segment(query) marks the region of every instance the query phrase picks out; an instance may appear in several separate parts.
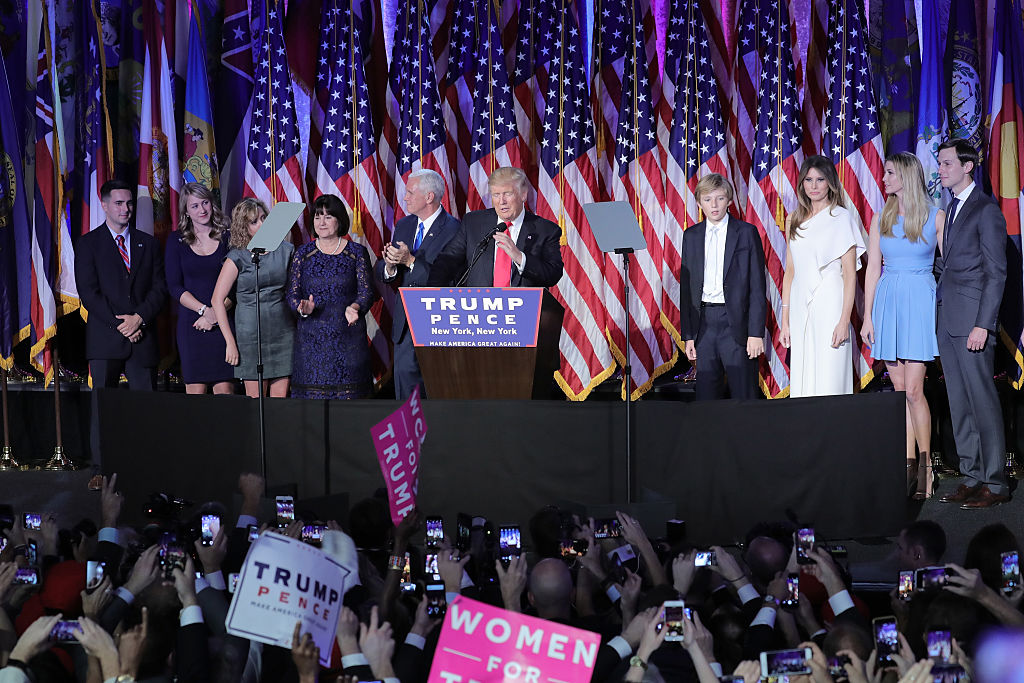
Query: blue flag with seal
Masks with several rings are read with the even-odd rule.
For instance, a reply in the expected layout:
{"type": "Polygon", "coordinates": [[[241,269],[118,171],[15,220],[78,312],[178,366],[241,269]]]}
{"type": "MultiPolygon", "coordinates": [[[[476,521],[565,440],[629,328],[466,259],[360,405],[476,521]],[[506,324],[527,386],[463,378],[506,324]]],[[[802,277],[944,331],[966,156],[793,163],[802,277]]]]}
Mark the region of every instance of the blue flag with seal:
{"type": "MultiPolygon", "coordinates": [[[[945,52],[945,67],[948,80],[947,91],[950,95],[949,106],[950,137],[967,139],[979,152],[983,147],[984,123],[984,99],[981,80],[981,63],[974,0],[952,0],[945,52]]],[[[977,169],[980,173],[982,167],[980,163],[977,169]]]]}
{"type": "Polygon", "coordinates": [[[199,182],[211,190],[219,189],[219,172],[214,137],[213,116],[205,55],[206,51],[202,33],[199,3],[190,2],[190,26],[189,31],[187,77],[186,81],[182,170],[184,182],[199,182]]]}
{"type": "Polygon", "coordinates": [[[925,2],[922,6],[920,38],[922,49],[920,84],[917,113],[916,154],[922,163],[926,184],[933,203],[938,204],[941,198],[941,186],[939,181],[937,154],[939,145],[945,137],[948,129],[945,82],[940,44],[940,29],[937,3],[925,2]]]}

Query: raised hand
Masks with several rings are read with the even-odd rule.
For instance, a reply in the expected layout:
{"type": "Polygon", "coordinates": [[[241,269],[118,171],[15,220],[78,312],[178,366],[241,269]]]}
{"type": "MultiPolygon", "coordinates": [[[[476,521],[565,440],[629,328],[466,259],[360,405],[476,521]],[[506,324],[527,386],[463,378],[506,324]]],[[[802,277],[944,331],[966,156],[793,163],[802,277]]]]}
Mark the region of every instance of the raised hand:
{"type": "Polygon", "coordinates": [[[360,635],[359,642],[361,650],[366,657],[375,676],[382,679],[395,677],[391,662],[395,646],[390,623],[386,621],[378,625],[378,610],[375,605],[371,611],[369,625],[360,624],[360,635]]]}
{"type": "Polygon", "coordinates": [[[117,528],[119,518],[124,502],[124,497],[116,488],[118,474],[114,472],[109,478],[105,476],[102,478],[101,495],[101,517],[103,527],[117,528]]]}
{"type": "Polygon", "coordinates": [[[359,636],[359,622],[357,616],[350,608],[343,606],[339,616],[336,632],[336,639],[342,656],[360,653],[358,638],[359,636]]]}
{"type": "Polygon", "coordinates": [[[300,683],[315,683],[319,673],[319,664],[320,652],[310,633],[301,634],[302,622],[297,620],[293,633],[291,653],[292,659],[298,671],[300,683]]]}
{"type": "Polygon", "coordinates": [[[507,571],[500,560],[495,561],[505,609],[512,612],[521,612],[521,597],[527,582],[527,563],[525,557],[512,557],[507,571]]]}

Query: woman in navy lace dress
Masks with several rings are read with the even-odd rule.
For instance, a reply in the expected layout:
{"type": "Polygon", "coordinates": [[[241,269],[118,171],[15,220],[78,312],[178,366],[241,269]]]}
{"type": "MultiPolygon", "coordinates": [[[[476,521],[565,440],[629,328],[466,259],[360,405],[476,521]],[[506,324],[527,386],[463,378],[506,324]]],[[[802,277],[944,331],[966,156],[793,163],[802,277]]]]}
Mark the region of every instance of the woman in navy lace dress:
{"type": "Polygon", "coordinates": [[[348,214],[340,199],[332,195],[323,195],[314,202],[314,227],[317,238],[297,249],[292,259],[287,297],[288,305],[298,316],[294,353],[291,395],[300,398],[333,399],[363,398],[370,394],[372,387],[369,351],[365,315],[375,298],[368,252],[363,246],[344,238],[349,228],[348,214]]]}

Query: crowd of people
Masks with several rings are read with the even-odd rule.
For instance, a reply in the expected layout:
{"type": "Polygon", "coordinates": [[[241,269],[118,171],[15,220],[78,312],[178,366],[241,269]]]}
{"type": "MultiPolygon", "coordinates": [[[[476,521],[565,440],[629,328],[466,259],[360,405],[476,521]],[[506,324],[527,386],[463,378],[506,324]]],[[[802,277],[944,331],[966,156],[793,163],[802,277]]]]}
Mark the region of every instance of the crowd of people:
{"type": "Polygon", "coordinates": [[[240,506],[236,518],[218,501],[188,509],[150,504],[147,526],[135,529],[120,522],[124,506],[140,502],[117,491],[116,474],[101,483],[98,515],[75,518],[8,510],[1,517],[0,577],[0,682],[153,681],[426,681],[445,616],[445,608],[429,610],[423,583],[443,583],[446,606],[463,596],[600,635],[601,643],[594,665],[592,681],[758,681],[785,670],[789,681],[875,683],[880,680],[1012,682],[1024,678],[1024,619],[1016,537],[1002,524],[985,527],[972,539],[963,558],[947,558],[945,531],[933,521],[913,521],[895,538],[890,594],[855,592],[842,548],[783,523],[760,522],[734,547],[695,547],[684,533],[655,537],[624,512],[612,520],[585,520],[551,505],[535,512],[522,532],[522,552],[499,553],[495,528],[484,518],[473,518],[467,536],[450,533],[431,551],[424,544],[438,538],[437,521],[423,534],[424,516],[416,510],[394,527],[383,493],[354,504],[343,526],[305,511],[301,499],[294,503],[295,520],[283,527],[273,515],[260,519],[265,482],[256,474],[239,477],[240,506]],[[304,524],[325,524],[320,548],[349,572],[328,666],[311,637],[296,624],[290,649],[260,644],[227,632],[231,577],[242,566],[253,536],[272,531],[298,539],[304,524]],[[200,519],[213,514],[222,522],[211,542],[201,542],[200,519]],[[185,549],[180,563],[163,563],[169,543],[185,549]],[[426,564],[424,551],[437,553],[436,566],[426,564]],[[409,552],[411,575],[401,559],[409,552]]]}

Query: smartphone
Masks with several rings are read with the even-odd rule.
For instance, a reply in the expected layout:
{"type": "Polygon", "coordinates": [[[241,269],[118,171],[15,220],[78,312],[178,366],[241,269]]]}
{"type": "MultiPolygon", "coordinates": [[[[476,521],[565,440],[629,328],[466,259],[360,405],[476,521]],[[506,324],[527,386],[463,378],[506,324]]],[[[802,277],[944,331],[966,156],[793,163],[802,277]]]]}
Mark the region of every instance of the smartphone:
{"type": "Polygon", "coordinates": [[[221,521],[219,515],[203,515],[201,519],[201,544],[204,546],[212,546],[216,535],[220,529],[221,521]]]}
{"type": "Polygon", "coordinates": [[[915,577],[915,591],[931,591],[940,589],[947,584],[948,573],[945,566],[931,566],[916,570],[915,577]]]}
{"type": "Polygon", "coordinates": [[[570,538],[562,538],[560,541],[560,553],[563,560],[571,566],[575,565],[579,557],[587,552],[588,548],[588,543],[586,539],[582,539],[574,540],[570,538]]]}
{"type": "Polygon", "coordinates": [[[945,627],[938,627],[928,631],[926,635],[927,655],[937,662],[945,662],[951,657],[952,651],[952,644],[951,631],[945,627]]]}
{"type": "Polygon", "coordinates": [[[699,551],[695,554],[694,563],[694,567],[708,567],[717,565],[717,559],[714,550],[708,550],[706,551],[699,551]]]}
{"type": "Polygon", "coordinates": [[[184,570],[186,563],[186,555],[183,547],[176,545],[169,544],[165,545],[161,545],[159,552],[159,561],[160,565],[163,570],[163,577],[167,580],[173,580],[173,570],[176,568],[184,570]]]}
{"type": "Polygon", "coordinates": [[[472,526],[472,517],[464,513],[457,513],[457,525],[456,548],[462,553],[470,551],[470,537],[472,526]]]}
{"type": "Polygon", "coordinates": [[[911,599],[914,588],[914,570],[907,570],[905,571],[901,571],[899,576],[898,591],[899,600],[908,601],[911,599]]]}
{"type": "Polygon", "coordinates": [[[811,557],[811,552],[815,543],[815,533],[813,528],[808,527],[799,529],[797,533],[797,560],[799,564],[813,564],[811,557]]]}
{"type": "Polygon", "coordinates": [[[426,537],[425,546],[428,551],[435,551],[440,548],[444,540],[443,517],[426,517],[426,537]]]}
{"type": "Polygon", "coordinates": [[[666,539],[669,545],[674,545],[686,539],[686,521],[677,519],[666,520],[666,539]]]}
{"type": "Polygon", "coordinates": [[[294,505],[294,501],[292,496],[276,496],[276,508],[277,518],[279,526],[287,526],[287,524],[295,520],[294,505]]]}
{"type": "Polygon", "coordinates": [[[427,600],[426,612],[428,617],[437,618],[441,618],[445,616],[447,608],[445,586],[443,583],[427,583],[425,593],[427,600]]]}
{"type": "Polygon", "coordinates": [[[808,664],[812,656],[811,648],[800,648],[796,649],[760,652],[760,660],[762,677],[771,677],[786,676],[798,674],[810,674],[811,670],[808,664]]]}
{"type": "Polygon", "coordinates": [[[48,638],[52,641],[70,643],[77,643],[78,641],[74,634],[75,630],[81,632],[81,628],[77,620],[61,620],[54,625],[48,638]]]}
{"type": "Polygon", "coordinates": [[[434,552],[425,554],[424,573],[429,577],[439,575],[438,560],[438,553],[434,552]]]}
{"type": "Polygon", "coordinates": [[[326,526],[319,524],[313,524],[311,525],[303,525],[301,533],[301,540],[306,543],[315,547],[320,547],[322,542],[323,536],[326,526]]]}
{"type": "Polygon", "coordinates": [[[845,665],[852,663],[847,655],[838,655],[828,660],[828,672],[834,681],[844,680],[848,680],[848,675],[845,669],[845,665]]]}
{"type": "Polygon", "coordinates": [[[608,559],[618,566],[622,566],[628,561],[636,559],[635,553],[631,545],[628,544],[614,548],[606,554],[608,559]]]}
{"type": "Polygon", "coordinates": [[[619,523],[617,518],[605,518],[595,520],[594,535],[594,539],[618,538],[621,534],[619,523]]]}
{"type": "Polygon", "coordinates": [[[666,631],[665,641],[683,641],[683,620],[686,616],[684,611],[685,607],[684,601],[678,600],[673,601],[667,601],[663,604],[664,620],[664,627],[666,631]]]}
{"type": "Polygon", "coordinates": [[[248,542],[251,543],[257,540],[259,536],[259,530],[257,525],[253,524],[247,526],[248,536],[248,542]]]}
{"type": "Polygon", "coordinates": [[[229,593],[235,593],[239,582],[240,574],[238,573],[230,573],[228,576],[228,583],[227,588],[229,593]]]}
{"type": "Polygon", "coordinates": [[[879,667],[887,667],[894,664],[892,655],[898,653],[900,647],[898,638],[897,623],[895,617],[880,617],[872,620],[877,658],[876,662],[879,667]]]}
{"type": "Polygon", "coordinates": [[[37,513],[31,513],[27,512],[23,514],[23,528],[26,530],[37,530],[41,529],[41,514],[37,513]]]}
{"type": "Polygon", "coordinates": [[[86,591],[90,593],[96,589],[103,580],[106,573],[106,563],[101,561],[89,560],[87,563],[87,574],[86,591]]]}
{"type": "Polygon", "coordinates": [[[28,539],[26,546],[26,560],[29,565],[34,566],[39,566],[38,543],[33,539],[28,539]]]}
{"type": "Polygon", "coordinates": [[[410,553],[406,552],[404,558],[404,562],[401,580],[401,588],[402,592],[413,592],[416,588],[416,584],[412,581],[411,566],[411,558],[410,553]]]}
{"type": "Polygon", "coordinates": [[[516,525],[499,526],[499,557],[503,565],[507,566],[514,557],[519,557],[521,550],[521,537],[520,528],[516,525]]]}
{"type": "Polygon", "coordinates": [[[787,608],[796,608],[799,604],[799,573],[789,573],[787,577],[786,588],[787,586],[787,595],[781,602],[781,606],[787,608]]]}
{"type": "Polygon", "coordinates": [[[36,567],[24,567],[16,570],[15,576],[12,582],[13,585],[39,585],[39,569],[36,567]]]}
{"type": "Polygon", "coordinates": [[[1019,556],[1017,551],[1010,551],[1001,554],[1002,578],[1003,583],[1002,587],[1003,593],[1009,593],[1014,591],[1020,584],[1021,579],[1019,565],[1019,556]]]}

